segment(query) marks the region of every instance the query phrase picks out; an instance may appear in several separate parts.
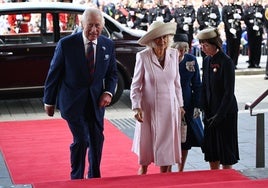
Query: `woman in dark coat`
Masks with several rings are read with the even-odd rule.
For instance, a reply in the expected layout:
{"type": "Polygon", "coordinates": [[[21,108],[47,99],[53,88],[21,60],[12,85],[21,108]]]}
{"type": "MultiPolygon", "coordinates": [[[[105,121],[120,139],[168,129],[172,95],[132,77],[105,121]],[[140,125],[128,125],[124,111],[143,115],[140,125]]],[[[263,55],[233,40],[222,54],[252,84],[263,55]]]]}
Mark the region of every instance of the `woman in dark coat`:
{"type": "Polygon", "coordinates": [[[182,152],[182,160],[178,167],[179,171],[183,171],[185,163],[187,158],[188,152],[192,147],[201,147],[203,140],[204,133],[203,132],[203,127],[200,116],[201,98],[201,81],[199,68],[196,57],[186,52],[189,52],[188,38],[187,34],[176,34],[174,37],[174,42],[172,47],[177,49],[179,52],[179,68],[180,78],[183,96],[185,115],[184,115],[187,126],[187,131],[186,142],[181,144],[182,152]]]}
{"type": "Polygon", "coordinates": [[[232,168],[232,165],[238,162],[239,158],[237,124],[238,110],[236,98],[234,93],[235,79],[235,68],[231,58],[222,51],[222,41],[216,28],[209,28],[199,32],[197,37],[201,46],[202,50],[207,56],[203,62],[203,74],[202,79],[203,89],[202,93],[203,95],[202,100],[203,104],[204,126],[204,142],[203,149],[205,156],[205,161],[209,161],[211,169],[219,169],[221,164],[223,169],[228,169],[232,168]]]}

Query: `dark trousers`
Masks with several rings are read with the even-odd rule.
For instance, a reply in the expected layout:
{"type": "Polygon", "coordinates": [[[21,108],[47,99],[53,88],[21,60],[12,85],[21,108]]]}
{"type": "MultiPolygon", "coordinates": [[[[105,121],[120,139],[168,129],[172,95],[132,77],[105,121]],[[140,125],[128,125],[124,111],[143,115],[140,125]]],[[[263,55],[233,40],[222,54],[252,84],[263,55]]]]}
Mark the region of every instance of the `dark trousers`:
{"type": "Polygon", "coordinates": [[[85,163],[86,155],[88,152],[88,160],[89,164],[88,175],[87,173],[88,178],[96,178],[101,177],[100,168],[101,159],[104,139],[103,130],[103,125],[95,121],[94,113],[88,113],[87,111],[88,116],[82,116],[74,119],[68,120],[67,121],[68,124],[73,137],[73,142],[70,146],[71,159],[71,179],[84,179],[85,163]]]}
{"type": "MultiPolygon", "coordinates": [[[[268,78],[268,54],[265,55],[267,55],[266,66],[265,74],[268,78]]],[[[268,37],[267,39],[267,42],[266,43],[268,49],[268,37]]]]}
{"type": "Polygon", "coordinates": [[[248,31],[248,44],[250,53],[249,56],[249,62],[250,66],[259,66],[261,57],[262,38],[262,31],[258,36],[255,31],[249,30],[248,31]]]}
{"type": "Polygon", "coordinates": [[[268,76],[268,55],[267,55],[266,68],[265,75],[268,76]]]}
{"type": "Polygon", "coordinates": [[[227,51],[228,56],[232,59],[234,64],[235,64],[235,67],[238,63],[238,59],[240,52],[241,34],[237,34],[237,35],[235,39],[231,33],[226,32],[227,51]]]}

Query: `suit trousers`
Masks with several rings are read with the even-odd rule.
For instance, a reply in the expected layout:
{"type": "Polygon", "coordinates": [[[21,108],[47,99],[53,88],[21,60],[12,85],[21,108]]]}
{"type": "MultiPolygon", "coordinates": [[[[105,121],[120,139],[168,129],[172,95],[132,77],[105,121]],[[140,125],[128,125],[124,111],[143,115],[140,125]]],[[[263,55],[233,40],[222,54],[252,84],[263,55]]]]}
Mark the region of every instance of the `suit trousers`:
{"type": "Polygon", "coordinates": [[[226,34],[227,51],[227,53],[233,61],[234,65],[236,66],[238,63],[238,58],[240,53],[241,33],[237,33],[237,35],[235,39],[232,34],[227,31],[225,32],[226,34]]]}
{"type": "Polygon", "coordinates": [[[73,137],[73,142],[70,146],[71,158],[71,179],[84,179],[85,163],[86,155],[88,149],[88,157],[89,167],[87,177],[90,178],[96,178],[101,177],[100,168],[104,138],[103,129],[103,125],[100,125],[96,120],[94,110],[89,108],[93,106],[89,104],[86,109],[85,113],[79,117],[66,120],[68,124],[73,137]]]}
{"type": "Polygon", "coordinates": [[[250,55],[249,53],[249,62],[250,66],[259,66],[261,57],[262,38],[262,32],[258,35],[257,36],[255,31],[248,30],[248,42],[250,55]]]}

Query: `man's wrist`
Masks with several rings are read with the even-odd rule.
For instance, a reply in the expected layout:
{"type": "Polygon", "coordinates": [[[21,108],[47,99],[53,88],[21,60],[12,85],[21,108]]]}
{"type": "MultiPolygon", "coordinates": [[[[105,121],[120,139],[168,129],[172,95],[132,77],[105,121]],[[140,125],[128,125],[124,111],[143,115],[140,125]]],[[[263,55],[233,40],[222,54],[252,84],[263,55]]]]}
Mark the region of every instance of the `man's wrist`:
{"type": "Polygon", "coordinates": [[[109,94],[111,97],[112,99],[113,95],[112,93],[108,91],[104,91],[104,93],[109,94]]]}
{"type": "Polygon", "coordinates": [[[45,106],[50,107],[54,106],[55,105],[48,104],[44,104],[45,106]]]}

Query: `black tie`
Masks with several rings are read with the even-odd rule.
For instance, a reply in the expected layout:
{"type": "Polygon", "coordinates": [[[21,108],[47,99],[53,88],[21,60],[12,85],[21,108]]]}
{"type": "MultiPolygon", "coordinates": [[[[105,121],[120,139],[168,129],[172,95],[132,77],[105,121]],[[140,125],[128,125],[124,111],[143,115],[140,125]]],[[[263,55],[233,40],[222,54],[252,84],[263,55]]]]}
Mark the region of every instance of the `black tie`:
{"type": "Polygon", "coordinates": [[[94,59],[94,50],[93,43],[91,41],[88,43],[87,54],[87,61],[90,77],[90,82],[92,82],[94,73],[95,66],[94,59]]]}

